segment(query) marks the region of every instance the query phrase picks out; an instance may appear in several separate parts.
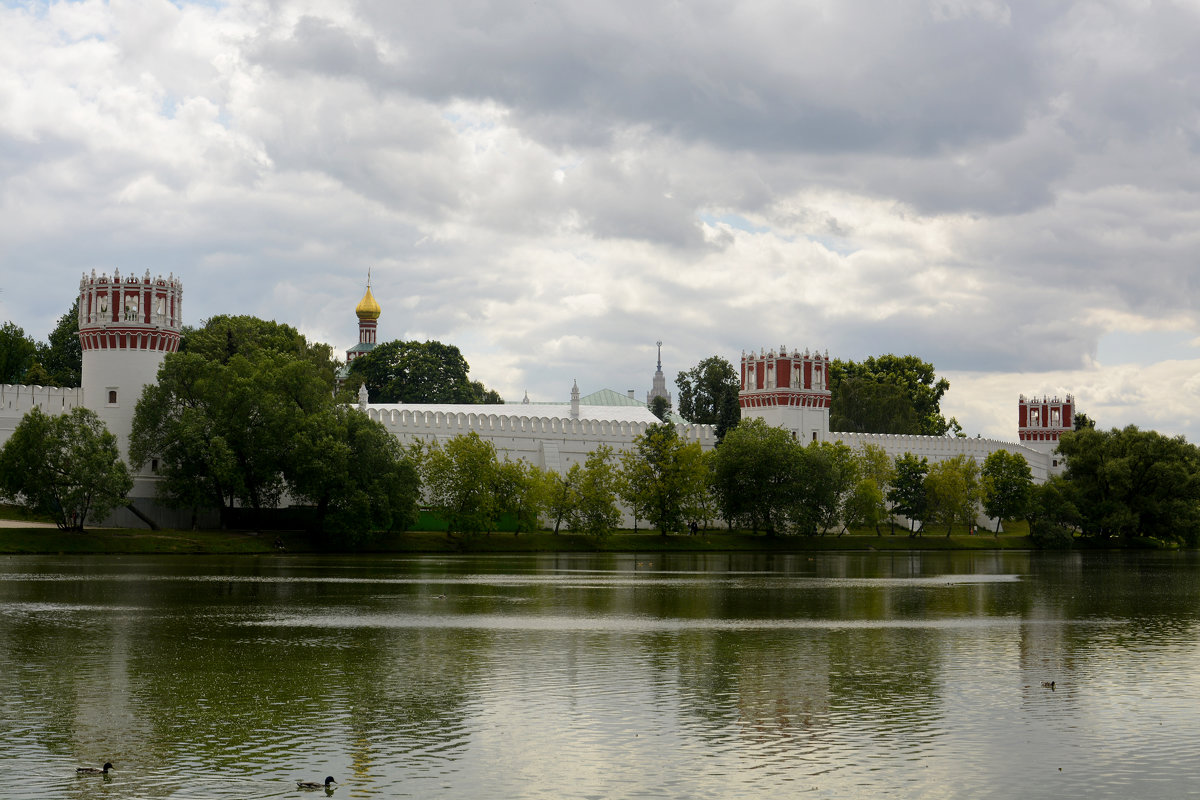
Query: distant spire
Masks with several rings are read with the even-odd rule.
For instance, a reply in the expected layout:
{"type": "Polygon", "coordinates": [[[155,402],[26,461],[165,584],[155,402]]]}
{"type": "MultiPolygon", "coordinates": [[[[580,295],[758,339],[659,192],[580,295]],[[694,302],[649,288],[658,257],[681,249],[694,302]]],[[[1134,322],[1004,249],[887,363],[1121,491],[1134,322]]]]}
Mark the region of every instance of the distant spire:
{"type": "Polygon", "coordinates": [[[646,400],[648,408],[655,398],[660,396],[666,399],[668,406],[671,404],[671,397],[666,388],[666,378],[662,371],[661,348],[663,343],[661,340],[656,342],[658,350],[657,363],[656,371],[652,380],[652,389],[647,393],[646,400]]]}

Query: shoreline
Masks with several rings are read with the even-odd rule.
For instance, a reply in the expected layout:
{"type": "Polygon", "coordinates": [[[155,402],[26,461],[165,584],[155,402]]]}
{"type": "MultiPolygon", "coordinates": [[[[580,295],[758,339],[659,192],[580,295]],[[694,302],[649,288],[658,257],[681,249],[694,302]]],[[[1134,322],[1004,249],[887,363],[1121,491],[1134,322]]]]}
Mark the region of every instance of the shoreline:
{"type": "Polygon", "coordinates": [[[316,539],[303,532],[277,531],[196,531],[92,528],[81,532],[60,531],[52,524],[7,520],[0,524],[0,555],[130,555],[155,554],[206,555],[369,554],[481,554],[644,552],[671,553],[698,552],[720,553],[743,552],[773,554],[827,551],[862,552],[948,550],[1026,550],[1037,549],[1026,535],[980,533],[947,536],[937,532],[909,538],[907,532],[813,536],[780,536],[711,530],[694,535],[620,532],[598,539],[579,534],[540,532],[476,534],[468,537],[449,537],[443,532],[411,532],[380,534],[358,547],[338,546],[336,542],[316,539]]]}

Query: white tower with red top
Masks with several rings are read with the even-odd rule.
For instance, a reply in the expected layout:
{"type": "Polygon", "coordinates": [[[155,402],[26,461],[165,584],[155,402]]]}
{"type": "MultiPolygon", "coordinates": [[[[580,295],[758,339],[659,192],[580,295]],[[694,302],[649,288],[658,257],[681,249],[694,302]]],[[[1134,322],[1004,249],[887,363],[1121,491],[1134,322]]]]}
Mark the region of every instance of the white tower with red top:
{"type": "Polygon", "coordinates": [[[182,324],[182,283],[172,276],[151,278],[148,269],[143,276],[97,275],[93,269],[91,276],[84,274],[80,284],[79,313],[79,334],[82,350],[82,370],[81,381],[84,406],[94,411],[117,438],[121,455],[128,462],[128,446],[134,410],[144,386],[154,383],[165,354],[178,350],[182,324]]]}
{"type": "Polygon", "coordinates": [[[1064,399],[1048,396],[1028,398],[1022,394],[1019,398],[1018,435],[1021,444],[1043,453],[1052,453],[1057,447],[1060,438],[1063,433],[1073,430],[1075,406],[1073,396],[1068,394],[1064,399]]]}
{"type": "Polygon", "coordinates": [[[806,442],[827,440],[829,432],[829,414],[831,394],[828,384],[829,353],[789,351],[784,345],[777,351],[742,354],[739,400],[742,416],[762,418],[768,425],[789,429],[797,439],[806,442]]]}

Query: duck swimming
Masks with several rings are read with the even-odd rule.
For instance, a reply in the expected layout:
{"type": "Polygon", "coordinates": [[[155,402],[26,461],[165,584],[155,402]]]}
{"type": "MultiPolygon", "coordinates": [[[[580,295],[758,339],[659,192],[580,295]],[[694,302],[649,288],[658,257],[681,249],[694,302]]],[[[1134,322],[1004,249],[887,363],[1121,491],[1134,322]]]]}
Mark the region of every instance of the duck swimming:
{"type": "Polygon", "coordinates": [[[77,774],[86,775],[107,775],[109,771],[114,769],[114,768],[111,762],[106,762],[103,766],[103,768],[87,767],[80,767],[76,769],[77,774]]]}
{"type": "Polygon", "coordinates": [[[328,776],[323,783],[324,784],[310,781],[296,781],[298,789],[306,789],[311,790],[324,788],[328,790],[330,788],[330,784],[337,784],[336,780],[331,776],[328,776]]]}

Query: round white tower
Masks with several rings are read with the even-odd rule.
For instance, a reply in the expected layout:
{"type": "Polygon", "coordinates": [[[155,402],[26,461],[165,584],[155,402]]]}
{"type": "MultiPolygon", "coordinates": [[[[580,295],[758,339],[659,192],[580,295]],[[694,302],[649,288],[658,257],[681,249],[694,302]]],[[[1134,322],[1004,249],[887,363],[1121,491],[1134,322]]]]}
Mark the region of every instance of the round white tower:
{"type": "Polygon", "coordinates": [[[144,386],[156,381],[158,369],[165,355],[178,349],[182,324],[181,306],[182,283],[171,275],[152,279],[148,270],[143,277],[121,277],[118,270],[110,277],[93,272],[80,280],[79,333],[82,350],[82,404],[96,413],[118,440],[120,453],[128,461],[128,446],[135,407],[144,386]]]}

